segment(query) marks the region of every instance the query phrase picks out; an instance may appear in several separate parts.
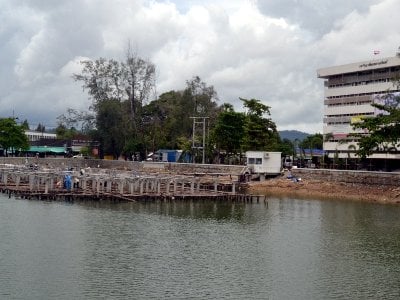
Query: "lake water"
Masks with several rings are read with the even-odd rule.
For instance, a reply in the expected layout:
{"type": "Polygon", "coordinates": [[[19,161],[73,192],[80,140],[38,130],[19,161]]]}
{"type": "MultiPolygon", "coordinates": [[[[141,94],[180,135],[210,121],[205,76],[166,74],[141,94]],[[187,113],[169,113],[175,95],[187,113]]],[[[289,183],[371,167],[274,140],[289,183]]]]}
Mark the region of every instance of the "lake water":
{"type": "Polygon", "coordinates": [[[117,204],[107,203],[79,203],[47,202],[10,199],[0,195],[0,299],[400,299],[400,207],[346,202],[286,199],[269,199],[268,204],[233,204],[208,202],[140,203],[117,204]]]}

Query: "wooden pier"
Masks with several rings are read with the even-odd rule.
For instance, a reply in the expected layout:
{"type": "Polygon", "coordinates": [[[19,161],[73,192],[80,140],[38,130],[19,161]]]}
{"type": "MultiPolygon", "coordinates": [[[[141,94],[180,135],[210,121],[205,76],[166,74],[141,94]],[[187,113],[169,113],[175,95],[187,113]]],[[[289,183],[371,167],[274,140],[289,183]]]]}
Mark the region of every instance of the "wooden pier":
{"type": "Polygon", "coordinates": [[[205,176],[170,174],[140,174],[133,172],[128,172],[117,170],[105,169],[57,170],[48,169],[40,170],[33,170],[25,166],[9,166],[0,168],[0,192],[17,198],[53,201],[103,201],[124,202],[147,201],[183,201],[206,200],[240,202],[266,202],[265,196],[247,194],[238,192],[241,187],[239,182],[232,180],[232,176],[205,176]]]}

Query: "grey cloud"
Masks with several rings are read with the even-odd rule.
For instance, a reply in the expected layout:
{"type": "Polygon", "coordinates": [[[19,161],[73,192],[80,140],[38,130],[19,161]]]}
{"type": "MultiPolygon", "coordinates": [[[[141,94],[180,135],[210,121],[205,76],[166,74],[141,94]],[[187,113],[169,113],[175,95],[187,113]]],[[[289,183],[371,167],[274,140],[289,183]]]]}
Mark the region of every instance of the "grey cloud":
{"type": "Polygon", "coordinates": [[[67,107],[85,109],[91,104],[79,84],[71,80],[72,73],[79,70],[78,61],[84,58],[95,59],[101,57],[123,59],[129,42],[141,57],[147,58],[156,64],[158,77],[157,93],[185,88],[185,81],[198,74],[207,84],[215,86],[221,102],[230,102],[239,110],[243,109],[239,97],[260,99],[271,108],[272,118],[280,128],[306,130],[311,133],[322,131],[323,82],[316,78],[316,69],[337,63],[344,63],[365,58],[375,44],[379,43],[382,50],[398,47],[399,35],[396,31],[400,21],[395,18],[391,18],[390,29],[379,21],[400,6],[394,0],[316,1],[258,1],[256,6],[249,5],[250,1],[235,0],[207,1],[194,0],[186,1],[168,1],[122,0],[117,2],[107,1],[52,1],[32,0],[18,1],[0,0],[0,19],[4,20],[0,26],[0,117],[11,115],[13,110],[20,118],[55,126],[57,116],[65,112],[67,107]],[[384,31],[385,35],[380,38],[378,33],[384,31]]]}
{"type": "Polygon", "coordinates": [[[382,0],[337,0],[333,1],[329,0],[281,0],[277,1],[271,0],[259,0],[257,4],[261,11],[267,16],[280,17],[286,18],[291,23],[299,24],[299,26],[313,33],[317,39],[333,29],[338,19],[342,19],[352,12],[357,11],[361,13],[366,13],[371,5],[382,2],[382,0]]]}

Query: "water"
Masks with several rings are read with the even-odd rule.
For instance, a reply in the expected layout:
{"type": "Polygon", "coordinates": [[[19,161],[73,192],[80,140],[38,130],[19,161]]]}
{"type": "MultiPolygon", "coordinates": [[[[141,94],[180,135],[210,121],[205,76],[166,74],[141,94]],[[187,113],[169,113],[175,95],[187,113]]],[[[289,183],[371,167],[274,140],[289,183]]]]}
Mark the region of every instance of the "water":
{"type": "Polygon", "coordinates": [[[400,207],[349,202],[313,201],[290,199],[269,199],[269,205],[252,204],[180,203],[130,203],[126,204],[45,202],[9,199],[0,195],[0,299],[398,299],[400,295],[400,207]]]}

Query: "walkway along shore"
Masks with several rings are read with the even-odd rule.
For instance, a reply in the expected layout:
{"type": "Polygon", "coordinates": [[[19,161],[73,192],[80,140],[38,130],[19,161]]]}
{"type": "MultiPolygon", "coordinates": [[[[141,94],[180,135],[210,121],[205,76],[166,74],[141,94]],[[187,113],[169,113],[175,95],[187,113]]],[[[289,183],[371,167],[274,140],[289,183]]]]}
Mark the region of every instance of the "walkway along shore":
{"type": "Polygon", "coordinates": [[[243,202],[264,201],[266,197],[261,195],[253,195],[242,192],[242,185],[231,176],[209,175],[200,174],[192,175],[139,173],[135,172],[110,169],[90,168],[85,168],[78,170],[37,169],[33,166],[15,165],[2,165],[0,169],[0,191],[8,195],[26,199],[74,201],[97,200],[110,200],[116,202],[151,201],[160,200],[164,201],[181,200],[211,200],[243,202]]]}

